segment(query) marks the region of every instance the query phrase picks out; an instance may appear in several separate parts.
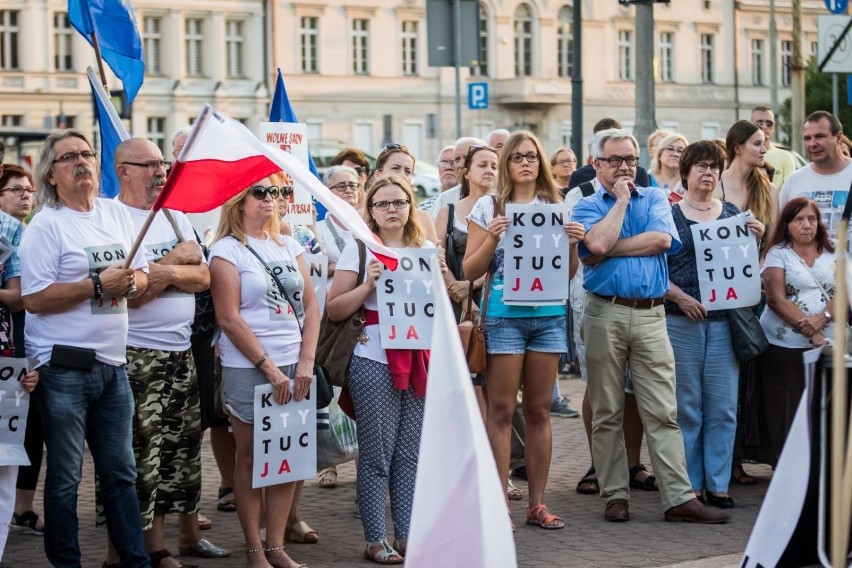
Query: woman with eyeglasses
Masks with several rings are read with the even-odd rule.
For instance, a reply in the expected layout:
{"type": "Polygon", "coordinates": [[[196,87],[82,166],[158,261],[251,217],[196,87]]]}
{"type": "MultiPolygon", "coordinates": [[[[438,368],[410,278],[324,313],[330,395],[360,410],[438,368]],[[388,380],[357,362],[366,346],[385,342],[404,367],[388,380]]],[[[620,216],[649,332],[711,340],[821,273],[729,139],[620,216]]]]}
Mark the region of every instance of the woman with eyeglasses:
{"type": "Polygon", "coordinates": [[[35,191],[31,174],[19,166],[12,164],[2,166],[0,178],[0,210],[26,225],[26,221],[32,210],[35,191]]]}
{"type": "MultiPolygon", "coordinates": [[[[523,410],[526,426],[525,450],[529,489],[529,504],[526,514],[526,523],[548,529],[559,529],[565,526],[564,520],[548,511],[544,498],[552,451],[552,435],[550,423],[550,409],[560,353],[567,352],[565,306],[526,306],[508,305],[503,302],[505,241],[504,234],[510,223],[505,211],[508,204],[562,204],[562,196],[554,180],[540,142],[531,132],[519,131],[509,137],[499,158],[497,195],[480,197],[469,216],[468,239],[463,267],[466,278],[476,280],[490,272],[487,311],[484,315],[487,352],[487,402],[486,427],[502,485],[506,487],[508,481],[511,425],[519,389],[523,387],[523,410]]],[[[570,256],[568,279],[575,272],[578,264],[576,244],[584,236],[580,223],[566,223],[566,230],[571,243],[565,247],[570,256]]]]}
{"type": "Polygon", "coordinates": [[[265,487],[265,504],[260,489],[252,489],[252,473],[254,449],[254,390],[257,385],[273,384],[276,404],[305,399],[312,381],[315,349],[319,331],[319,308],[304,257],[304,248],[292,238],[281,234],[277,203],[280,192],[274,178],[266,178],[241,192],[223,206],[216,240],[210,251],[211,292],[216,306],[217,319],[224,333],[220,341],[222,368],[222,404],[229,416],[236,444],[237,454],[234,482],[235,502],[246,545],[247,563],[250,568],[299,567],[284,551],[285,532],[297,483],[290,483],[265,487]],[[260,529],[261,514],[265,518],[266,541],[261,540],[260,529]],[[266,267],[281,268],[277,276],[271,276],[266,267]],[[282,298],[281,287],[287,296],[282,298]]]}
{"type": "Polygon", "coordinates": [[[648,136],[647,143],[649,154],[652,158],[656,155],[661,141],[662,139],[667,137],[671,134],[669,131],[658,129],[653,132],[648,136]]]}
{"type": "MultiPolygon", "coordinates": [[[[383,148],[376,161],[375,171],[369,185],[379,180],[391,176],[398,176],[405,180],[410,186],[415,166],[415,157],[409,148],[399,144],[389,144],[383,148]]],[[[427,240],[435,244],[439,243],[434,223],[430,213],[414,207],[413,211],[419,222],[425,232],[427,240]]]]}
{"type": "Polygon", "coordinates": [[[726,150],[728,166],[721,174],[718,186],[714,195],[718,198],[733,203],[742,211],[751,211],[755,218],[762,222],[766,229],[761,245],[770,240],[778,217],[779,207],[779,198],[777,189],[773,186],[763,167],[767,150],[765,143],[765,132],[756,124],[747,120],[740,120],[732,125],[726,136],[726,150]]]}
{"type": "MultiPolygon", "coordinates": [[[[357,342],[348,370],[348,388],[357,418],[359,457],[357,468],[357,498],[366,541],[365,558],[379,564],[402,564],[408,538],[423,416],[428,351],[385,349],[381,346],[376,286],[383,270],[382,264],[366,250],[364,281],[358,284],[360,257],[358,242],[349,242],[339,257],[334,282],[329,292],[326,309],[330,320],[339,321],[350,318],[362,305],[365,309],[364,341],[357,342]],[[389,489],[395,537],[393,547],[387,541],[385,500],[389,489]]],[[[418,217],[411,214],[414,209],[414,194],[406,179],[393,175],[372,182],[367,193],[365,216],[367,224],[386,246],[397,248],[435,248],[426,238],[418,217]]]]}
{"type": "Polygon", "coordinates": [[[663,190],[672,204],[679,202],[683,197],[685,193],[682,183],[679,165],[682,154],[689,143],[685,137],[675,133],[662,138],[657,146],[656,154],[652,154],[651,170],[656,186],[663,190]]]}
{"type": "MultiPolygon", "coordinates": [[[[317,223],[317,235],[322,246],[328,257],[328,288],[331,288],[337,262],[345,246],[353,240],[351,232],[329,212],[325,218],[317,223]]],[[[332,192],[354,208],[357,209],[362,199],[363,192],[358,173],[351,166],[337,165],[329,168],[323,176],[323,182],[332,192]]]]}
{"type": "MultiPolygon", "coordinates": [[[[669,283],[665,306],[668,333],[675,357],[677,409],[677,420],[683,435],[687,471],[695,494],[712,505],[722,508],[730,508],[735,505],[728,492],[737,419],[737,404],[739,365],[731,346],[731,335],[726,310],[709,311],[702,305],[692,230],[693,225],[736,216],[740,212],[734,204],[713,197],[724,160],[721,150],[712,141],[700,141],[686,146],[679,164],[685,194],[682,200],[672,206],[672,215],[683,246],[677,254],[668,257],[669,283]]],[[[759,242],[764,230],[762,222],[753,219],[746,223],[759,242]]]]}
{"type": "Polygon", "coordinates": [[[550,161],[556,184],[561,189],[563,196],[568,192],[571,175],[577,168],[577,159],[572,149],[560,147],[552,155],[550,161]]]}
{"type": "MultiPolygon", "coordinates": [[[[353,147],[346,147],[333,157],[329,164],[333,166],[341,165],[350,167],[356,171],[362,189],[366,188],[369,179],[371,174],[370,164],[365,155],[361,150],[353,147]]],[[[363,211],[364,207],[365,191],[362,191],[359,202],[356,209],[363,211]]]]}

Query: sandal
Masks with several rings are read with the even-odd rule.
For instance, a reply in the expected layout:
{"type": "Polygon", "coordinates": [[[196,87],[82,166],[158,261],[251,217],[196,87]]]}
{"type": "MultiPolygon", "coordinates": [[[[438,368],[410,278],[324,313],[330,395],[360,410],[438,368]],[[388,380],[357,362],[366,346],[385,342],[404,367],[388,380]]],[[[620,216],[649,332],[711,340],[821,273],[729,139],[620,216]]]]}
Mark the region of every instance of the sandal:
{"type": "Polygon", "coordinates": [[[285,530],[284,538],[289,541],[298,543],[311,544],[316,544],[319,539],[318,533],[313,529],[304,521],[301,520],[285,530]]]}
{"type": "Polygon", "coordinates": [[[746,473],[742,464],[741,463],[732,466],[731,480],[736,483],[743,485],[753,485],[757,483],[757,478],[753,476],[746,473]]]}
{"type": "Polygon", "coordinates": [[[526,523],[530,525],[535,525],[547,530],[553,530],[565,528],[565,521],[561,518],[550,513],[544,504],[533,506],[527,506],[527,518],[526,523]]]}
{"type": "MultiPolygon", "coordinates": [[[[172,554],[166,549],[163,549],[150,553],[151,564],[152,568],[158,568],[162,561],[166,558],[172,557],[172,554]]],[[[182,568],[200,568],[196,565],[193,565],[181,563],[182,568]]]]}
{"type": "Polygon", "coordinates": [[[387,540],[383,540],[374,542],[368,542],[364,554],[366,559],[376,563],[388,565],[393,564],[402,564],[405,560],[399,553],[388,544],[387,540]],[[380,551],[373,553],[372,549],[377,547],[381,547],[380,551]]]}
{"type": "Polygon", "coordinates": [[[507,498],[510,500],[522,500],[524,496],[523,490],[516,487],[509,478],[507,488],[507,498]]]}
{"type": "Polygon", "coordinates": [[[40,528],[38,523],[39,517],[33,510],[18,514],[13,513],[10,527],[14,530],[36,535],[43,535],[44,531],[43,524],[40,528]]]}
{"type": "Polygon", "coordinates": [[[218,495],[217,510],[224,512],[236,512],[236,505],[234,499],[232,487],[220,487],[218,491],[218,495]],[[230,495],[230,499],[225,499],[230,495]]]}
{"type": "Polygon", "coordinates": [[[336,468],[337,467],[329,467],[321,470],[318,474],[317,478],[319,487],[326,488],[333,488],[337,487],[338,474],[336,468]]]}
{"type": "Polygon", "coordinates": [[[403,539],[395,539],[393,543],[393,548],[399,552],[400,556],[405,557],[406,552],[407,548],[407,538],[403,539]]]}
{"type": "Polygon", "coordinates": [[[578,483],[576,487],[576,491],[581,494],[591,495],[595,494],[599,494],[600,490],[599,484],[594,466],[592,466],[578,483]]]}
{"type": "Polygon", "coordinates": [[[646,491],[657,491],[659,490],[656,485],[656,479],[654,475],[650,474],[644,480],[640,481],[636,478],[639,472],[648,472],[644,465],[640,463],[629,469],[630,488],[646,491]]]}

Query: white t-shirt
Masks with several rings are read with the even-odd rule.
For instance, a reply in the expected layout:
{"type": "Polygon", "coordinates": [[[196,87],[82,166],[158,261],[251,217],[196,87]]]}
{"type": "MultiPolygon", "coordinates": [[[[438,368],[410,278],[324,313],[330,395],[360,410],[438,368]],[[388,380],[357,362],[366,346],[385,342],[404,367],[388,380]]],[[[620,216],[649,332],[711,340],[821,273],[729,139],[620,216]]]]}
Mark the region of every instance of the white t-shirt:
{"type": "Polygon", "coordinates": [[[815,201],[820,207],[823,223],[827,226],[831,238],[836,238],[838,225],[849,193],[850,184],[852,184],[852,161],[844,170],[832,175],[821,175],[813,171],[813,165],[810,164],[794,172],[787,177],[781,190],[779,198],[779,205],[781,209],[791,200],[798,197],[806,197],[815,201]]]}
{"type": "Polygon", "coordinates": [[[460,200],[461,185],[457,185],[443,192],[435,198],[434,203],[430,212],[434,221],[443,207],[451,203],[455,203],[460,200]]]}
{"type": "MultiPolygon", "coordinates": [[[[328,214],[324,220],[317,222],[317,237],[322,246],[325,253],[328,257],[329,264],[337,263],[342,252],[345,247],[355,239],[349,230],[341,227],[332,220],[332,215],[328,214]],[[343,242],[341,248],[338,248],[338,243],[336,242],[335,235],[328,226],[333,224],[333,228],[337,235],[343,242]]],[[[330,290],[333,282],[333,276],[329,276],[327,280],[327,290],[330,290]]]]}
{"type": "MultiPolygon", "coordinates": [[[[363,327],[367,338],[367,343],[356,342],[354,355],[387,364],[385,350],[381,347],[380,326],[376,324],[363,327]]],[[[345,247],[339,258],[336,271],[343,270],[353,272],[357,275],[359,271],[359,255],[357,242],[353,241],[345,247]]],[[[374,288],[363,303],[364,309],[378,311],[377,292],[374,288]]],[[[365,279],[366,277],[366,269],[372,260],[376,258],[367,247],[365,262],[365,279]]],[[[436,247],[433,243],[426,240],[421,248],[428,249],[436,247]]]]}
{"type": "MultiPolygon", "coordinates": [[[[280,235],[283,244],[279,245],[273,239],[259,240],[249,237],[249,244],[275,273],[297,310],[295,314],[262,264],[244,245],[234,238],[226,237],[216,241],[210,250],[210,259],[219,257],[235,266],[240,274],[240,300],[239,313],[276,365],[281,366],[297,363],[300,355],[301,335],[296,315],[303,321],[302,292],[304,288],[304,282],[298,268],[297,257],[304,254],[304,247],[287,235],[280,235]]],[[[234,368],[253,368],[255,361],[248,360],[235,346],[227,334],[223,334],[220,343],[222,366],[234,368]]]]}
{"type": "MultiPolygon", "coordinates": [[[[761,271],[770,268],[780,268],[784,270],[787,293],[787,298],[807,315],[821,314],[825,311],[827,302],[813,276],[820,282],[830,298],[835,294],[835,275],[836,263],[835,254],[826,251],[816,259],[813,266],[806,268],[802,260],[792,249],[785,246],[775,246],[767,253],[761,271]]],[[[807,348],[811,346],[809,340],[800,333],[796,331],[767,305],[761,316],[760,321],[769,342],[778,346],[794,348],[807,348]]],[[[834,338],[834,322],[830,322],[822,333],[829,338],[834,338]]]]}
{"type": "MultiPolygon", "coordinates": [[[[580,262],[574,276],[569,283],[569,302],[573,311],[578,314],[582,314],[584,308],[586,293],[583,283],[583,264],[580,262]]],[[[584,198],[581,187],[577,186],[567,192],[563,201],[571,212],[579,201],[584,198]]],[[[592,180],[596,191],[600,188],[599,182],[595,179],[592,180]]]]}
{"type": "MultiPolygon", "coordinates": [[[[33,218],[23,236],[19,251],[22,259],[21,283],[23,296],[41,292],[53,283],[70,283],[84,280],[112,265],[123,263],[132,245],[136,232],[133,228],[133,222],[125,206],[116,200],[96,198],[91,212],[79,212],[63,206],[42,208],[33,218]]],[[[126,363],[126,344],[128,329],[128,311],[126,299],[105,294],[100,301],[91,298],[61,313],[27,314],[25,342],[27,356],[36,359],[38,367],[49,362],[53,345],[60,344],[95,350],[97,360],[110,365],[122,365],[126,363]]],[[[141,246],[131,263],[132,268],[148,271],[144,251],[141,246]]]]}
{"type": "MultiPolygon", "coordinates": [[[[127,345],[133,347],[166,351],[185,351],[190,348],[191,325],[195,314],[195,295],[169,286],[156,298],[137,309],[130,308],[127,345]]],[[[146,234],[143,241],[147,262],[153,263],[168,254],[178,244],[177,235],[162,210],[157,213],[146,234]]],[[[185,214],[175,211],[171,211],[185,239],[195,241],[195,235],[191,224],[185,214]]],[[[126,206],[134,222],[137,234],[151,212],[126,206]]],[[[202,263],[207,263],[202,254],[202,263]]]]}

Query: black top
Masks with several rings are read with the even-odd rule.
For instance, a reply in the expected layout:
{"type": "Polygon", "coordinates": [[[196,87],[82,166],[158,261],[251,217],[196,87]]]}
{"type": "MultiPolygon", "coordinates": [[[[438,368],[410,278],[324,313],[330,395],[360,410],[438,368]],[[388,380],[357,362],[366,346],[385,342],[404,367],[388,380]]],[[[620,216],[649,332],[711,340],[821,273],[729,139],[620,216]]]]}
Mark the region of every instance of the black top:
{"type": "MultiPolygon", "coordinates": [[[[590,164],[586,164],[573,172],[569,181],[569,189],[572,189],[585,182],[593,180],[596,176],[596,173],[594,169],[590,164]]],[[[644,168],[637,166],[637,172],[634,180],[636,185],[640,187],[650,187],[651,185],[649,177],[647,172],[644,168]]]]}

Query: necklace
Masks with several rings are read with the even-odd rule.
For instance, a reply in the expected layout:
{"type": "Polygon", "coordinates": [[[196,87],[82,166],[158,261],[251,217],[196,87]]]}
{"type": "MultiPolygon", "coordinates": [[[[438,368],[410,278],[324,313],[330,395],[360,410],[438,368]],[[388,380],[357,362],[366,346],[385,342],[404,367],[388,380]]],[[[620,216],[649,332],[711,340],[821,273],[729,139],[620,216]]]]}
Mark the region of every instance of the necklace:
{"type": "Polygon", "coordinates": [[[694,209],[698,211],[705,212],[709,211],[713,209],[714,203],[713,205],[712,201],[710,206],[705,208],[698,207],[694,205],[690,202],[690,198],[686,197],[683,201],[689,206],[694,209]]]}

